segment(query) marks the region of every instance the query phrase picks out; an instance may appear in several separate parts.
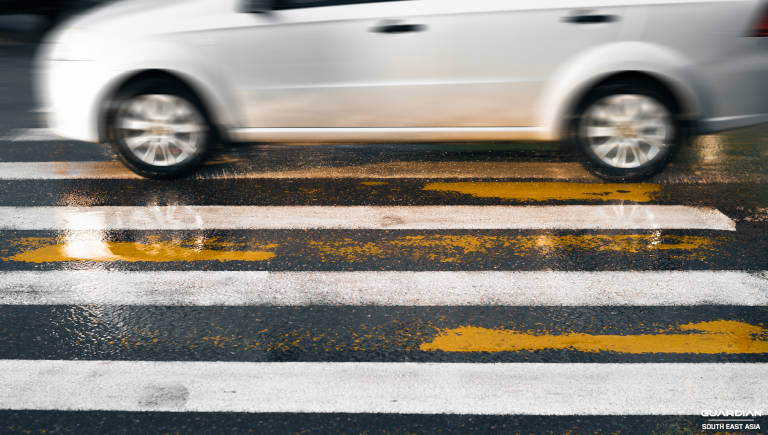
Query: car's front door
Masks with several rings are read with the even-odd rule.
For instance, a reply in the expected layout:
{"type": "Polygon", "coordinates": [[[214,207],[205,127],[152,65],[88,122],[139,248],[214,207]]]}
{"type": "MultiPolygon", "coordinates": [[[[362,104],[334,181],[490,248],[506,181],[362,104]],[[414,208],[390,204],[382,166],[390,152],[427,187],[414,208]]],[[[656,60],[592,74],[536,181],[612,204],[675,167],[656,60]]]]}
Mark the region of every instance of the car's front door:
{"type": "Polygon", "coordinates": [[[618,35],[619,29],[609,23],[580,26],[562,20],[574,9],[561,0],[518,1],[508,0],[416,0],[394,1],[356,0],[277,0],[276,10],[256,18],[253,25],[246,29],[247,51],[240,60],[241,71],[245,74],[243,87],[248,127],[481,127],[534,125],[535,103],[543,83],[554,68],[572,54],[618,35]]]}

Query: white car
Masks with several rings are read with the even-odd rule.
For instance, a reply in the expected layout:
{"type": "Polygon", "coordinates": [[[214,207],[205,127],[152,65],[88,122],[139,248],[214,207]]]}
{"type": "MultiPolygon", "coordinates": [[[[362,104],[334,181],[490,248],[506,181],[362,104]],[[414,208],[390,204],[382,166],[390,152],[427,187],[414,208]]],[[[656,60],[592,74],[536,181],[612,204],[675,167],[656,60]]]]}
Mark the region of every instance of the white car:
{"type": "Polygon", "coordinates": [[[674,150],[694,135],[768,122],[768,37],[768,7],[759,0],[274,0],[123,0],[97,9],[68,23],[51,35],[40,54],[40,90],[50,126],[58,135],[85,141],[110,143],[128,167],[146,177],[170,178],[195,169],[218,141],[271,142],[556,141],[569,140],[584,153],[589,169],[608,179],[640,179],[661,170],[674,150]]]}

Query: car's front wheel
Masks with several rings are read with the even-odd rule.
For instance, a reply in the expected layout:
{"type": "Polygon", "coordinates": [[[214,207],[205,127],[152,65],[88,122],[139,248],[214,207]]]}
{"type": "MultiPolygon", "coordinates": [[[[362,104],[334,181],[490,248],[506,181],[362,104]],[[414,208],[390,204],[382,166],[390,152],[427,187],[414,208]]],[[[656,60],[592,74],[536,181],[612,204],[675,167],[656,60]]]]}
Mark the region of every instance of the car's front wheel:
{"type": "Polygon", "coordinates": [[[643,179],[660,171],[667,163],[673,152],[684,140],[684,129],[676,119],[677,113],[674,102],[663,92],[652,88],[629,84],[615,84],[597,88],[586,96],[578,108],[572,124],[572,133],[577,145],[585,156],[588,169],[605,179],[623,181],[643,179]]]}
{"type": "Polygon", "coordinates": [[[173,178],[189,172],[197,168],[203,160],[212,140],[212,130],[200,102],[192,93],[170,81],[160,80],[152,80],[131,85],[117,94],[108,121],[108,134],[113,147],[123,162],[132,170],[142,176],[152,178],[173,178]]]}

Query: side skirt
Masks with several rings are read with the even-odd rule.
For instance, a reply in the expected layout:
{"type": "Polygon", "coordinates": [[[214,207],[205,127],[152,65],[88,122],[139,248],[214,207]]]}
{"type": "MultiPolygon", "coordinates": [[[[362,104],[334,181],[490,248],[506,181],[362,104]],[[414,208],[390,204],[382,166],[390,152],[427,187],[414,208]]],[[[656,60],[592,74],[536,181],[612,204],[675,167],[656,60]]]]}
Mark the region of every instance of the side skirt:
{"type": "Polygon", "coordinates": [[[234,141],[251,142],[289,142],[310,143],[341,142],[424,142],[447,141],[547,140],[546,131],[543,127],[441,127],[407,128],[388,127],[384,128],[239,128],[230,130],[229,135],[234,141]]]}

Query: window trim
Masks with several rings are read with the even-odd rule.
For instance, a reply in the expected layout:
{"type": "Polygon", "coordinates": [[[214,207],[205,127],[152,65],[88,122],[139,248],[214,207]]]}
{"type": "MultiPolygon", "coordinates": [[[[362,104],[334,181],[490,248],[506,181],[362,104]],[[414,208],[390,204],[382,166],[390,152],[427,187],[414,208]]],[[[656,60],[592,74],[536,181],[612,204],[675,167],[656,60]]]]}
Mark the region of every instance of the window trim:
{"type": "Polygon", "coordinates": [[[409,1],[407,0],[313,0],[310,4],[301,6],[290,5],[291,2],[296,0],[275,0],[273,6],[273,10],[296,10],[320,7],[339,6],[343,6],[359,4],[381,3],[388,2],[396,2],[409,1]]]}

